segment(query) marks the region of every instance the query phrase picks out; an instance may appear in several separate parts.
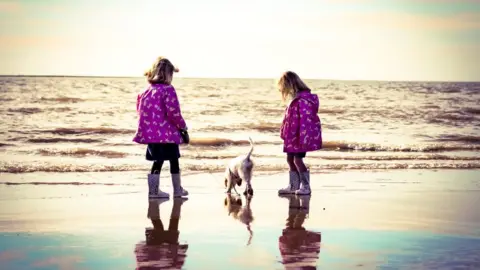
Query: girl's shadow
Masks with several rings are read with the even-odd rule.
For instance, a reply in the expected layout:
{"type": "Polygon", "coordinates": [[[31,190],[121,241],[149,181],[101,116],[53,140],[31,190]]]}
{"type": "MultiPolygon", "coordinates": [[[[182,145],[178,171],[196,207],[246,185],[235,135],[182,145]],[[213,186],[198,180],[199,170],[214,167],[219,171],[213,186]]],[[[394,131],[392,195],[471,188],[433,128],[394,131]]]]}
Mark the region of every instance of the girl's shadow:
{"type": "Polygon", "coordinates": [[[146,240],[141,242],[136,245],[135,251],[137,263],[137,269],[181,269],[185,262],[188,244],[179,244],[179,237],[180,233],[178,229],[182,204],[187,200],[184,198],[174,198],[168,229],[166,231],[160,216],[160,205],[169,199],[149,199],[148,216],[152,223],[153,228],[146,228],[145,231],[146,240]]]}
{"type": "Polygon", "coordinates": [[[306,230],[302,225],[309,214],[310,206],[310,196],[303,196],[289,195],[285,196],[289,201],[288,217],[286,221],[286,228],[282,230],[282,234],[279,238],[279,247],[282,258],[282,262],[287,270],[293,267],[296,269],[316,269],[316,266],[320,251],[321,234],[316,232],[306,230]]]}

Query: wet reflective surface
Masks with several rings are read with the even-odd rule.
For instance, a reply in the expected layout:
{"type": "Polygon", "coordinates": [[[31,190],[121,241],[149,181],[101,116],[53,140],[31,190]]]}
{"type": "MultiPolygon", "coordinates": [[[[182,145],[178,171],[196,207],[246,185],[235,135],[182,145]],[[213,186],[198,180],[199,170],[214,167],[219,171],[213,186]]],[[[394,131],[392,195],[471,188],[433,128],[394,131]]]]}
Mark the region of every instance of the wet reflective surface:
{"type": "MultiPolygon", "coordinates": [[[[256,178],[255,195],[251,197],[224,194],[221,188],[200,185],[202,179],[185,177],[185,184],[192,194],[189,199],[148,200],[143,190],[123,188],[124,192],[105,192],[105,187],[77,188],[90,195],[68,196],[61,198],[43,198],[15,199],[15,194],[41,195],[42,189],[38,187],[35,194],[28,191],[25,186],[2,187],[0,205],[0,269],[250,269],[480,269],[480,215],[476,207],[479,202],[479,191],[475,189],[477,172],[455,172],[456,178],[452,178],[453,172],[414,172],[389,176],[385,173],[364,173],[317,176],[327,179],[342,178],[342,184],[349,183],[350,191],[331,190],[330,180],[312,182],[313,196],[291,196],[279,197],[274,190],[282,184],[282,175],[256,178]],[[380,190],[373,186],[371,181],[389,178],[390,183],[380,190]],[[400,178],[419,183],[396,185],[400,178]],[[449,181],[454,182],[450,185],[440,184],[449,181]]],[[[48,187],[51,193],[61,193],[64,187],[48,187]]],[[[70,189],[64,195],[75,192],[70,189]]]]}

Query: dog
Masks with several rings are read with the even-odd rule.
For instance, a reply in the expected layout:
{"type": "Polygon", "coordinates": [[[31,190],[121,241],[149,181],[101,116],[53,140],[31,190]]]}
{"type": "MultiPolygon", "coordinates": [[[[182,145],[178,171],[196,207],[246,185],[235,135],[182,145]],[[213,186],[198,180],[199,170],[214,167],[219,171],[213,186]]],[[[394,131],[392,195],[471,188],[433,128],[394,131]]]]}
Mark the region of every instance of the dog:
{"type": "Polygon", "coordinates": [[[224,205],[227,209],[228,215],[233,217],[234,219],[239,221],[245,225],[246,225],[247,229],[249,233],[249,238],[247,244],[248,245],[250,244],[253,237],[253,232],[250,226],[254,219],[251,208],[251,203],[252,197],[247,197],[246,201],[246,205],[244,208],[242,205],[242,201],[241,197],[234,197],[233,198],[231,194],[227,194],[227,196],[224,201],[224,205]]]}
{"type": "Polygon", "coordinates": [[[250,150],[247,155],[238,156],[230,161],[225,171],[225,183],[226,193],[231,193],[232,187],[239,196],[239,194],[236,189],[236,185],[241,186],[244,180],[246,184],[245,190],[243,194],[246,196],[248,195],[253,196],[253,190],[251,182],[254,164],[251,158],[252,153],[254,148],[254,143],[250,137],[249,140],[251,146],[250,150]]]}

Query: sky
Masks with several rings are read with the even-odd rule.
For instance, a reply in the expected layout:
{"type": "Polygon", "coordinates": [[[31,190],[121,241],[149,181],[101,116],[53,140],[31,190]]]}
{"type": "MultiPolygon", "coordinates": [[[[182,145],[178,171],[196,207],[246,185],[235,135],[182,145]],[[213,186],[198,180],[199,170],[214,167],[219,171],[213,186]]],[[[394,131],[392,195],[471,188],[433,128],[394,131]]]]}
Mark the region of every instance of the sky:
{"type": "Polygon", "coordinates": [[[141,76],[157,56],[165,56],[180,68],[180,77],[276,78],[285,70],[292,70],[305,78],[353,80],[462,81],[480,81],[480,0],[242,0],[169,0],[0,0],[0,74],[11,75],[141,76]]]}

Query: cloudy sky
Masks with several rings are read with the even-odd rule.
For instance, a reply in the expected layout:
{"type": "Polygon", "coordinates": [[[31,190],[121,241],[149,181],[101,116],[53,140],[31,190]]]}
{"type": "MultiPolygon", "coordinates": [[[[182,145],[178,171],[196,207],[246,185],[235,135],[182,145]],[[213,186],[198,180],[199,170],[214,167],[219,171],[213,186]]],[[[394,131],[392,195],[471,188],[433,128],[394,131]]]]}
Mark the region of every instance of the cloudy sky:
{"type": "Polygon", "coordinates": [[[140,76],[156,56],[165,55],[181,69],[181,77],[276,77],[286,69],[293,70],[307,78],[360,80],[399,80],[480,81],[480,0],[201,0],[18,0],[0,0],[0,74],[127,76],[140,76]]]}

